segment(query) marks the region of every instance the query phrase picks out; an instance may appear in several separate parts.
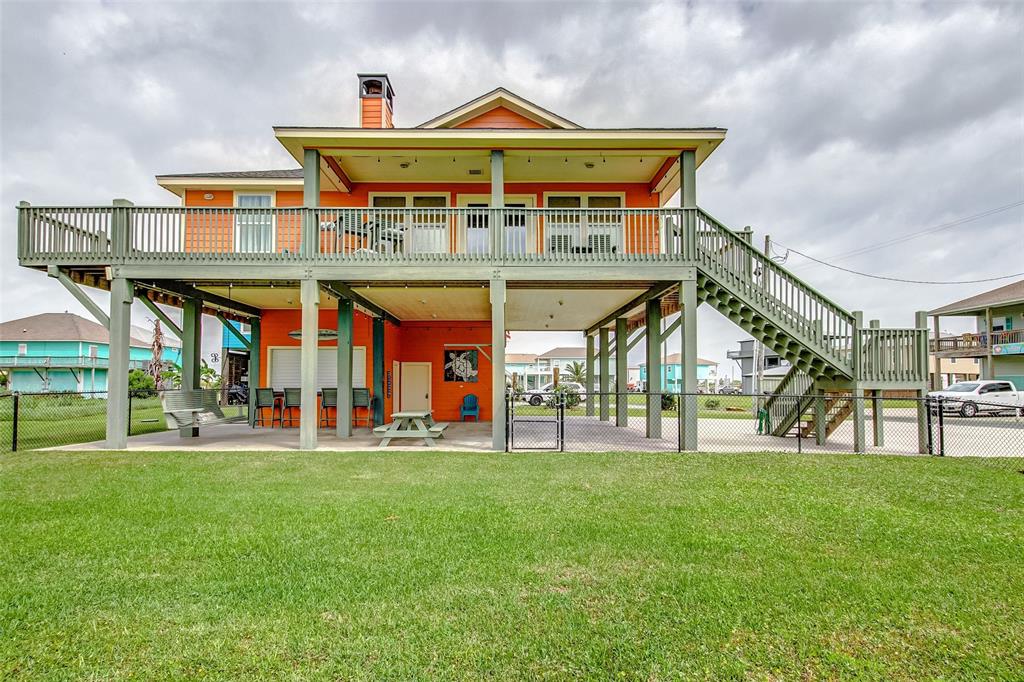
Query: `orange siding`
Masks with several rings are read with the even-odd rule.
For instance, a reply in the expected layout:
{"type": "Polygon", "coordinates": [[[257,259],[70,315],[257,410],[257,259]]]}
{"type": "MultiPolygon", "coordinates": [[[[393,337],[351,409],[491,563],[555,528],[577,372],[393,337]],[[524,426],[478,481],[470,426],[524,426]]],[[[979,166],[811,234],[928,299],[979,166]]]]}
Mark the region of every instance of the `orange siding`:
{"type": "Polygon", "coordinates": [[[537,129],[547,127],[507,108],[499,106],[475,117],[454,126],[456,128],[485,128],[508,129],[537,129]]]}
{"type": "MultiPolygon", "coordinates": [[[[489,183],[357,183],[350,194],[329,190],[321,193],[320,205],[327,207],[365,207],[369,205],[371,193],[401,192],[405,193],[426,192],[448,192],[449,206],[457,206],[461,195],[490,195],[489,183]]],[[[544,207],[544,193],[604,193],[624,195],[625,208],[658,208],[659,194],[650,192],[647,183],[520,183],[512,182],[505,185],[506,195],[533,195],[536,207],[544,207]]],[[[233,216],[202,217],[200,235],[193,234],[187,241],[194,250],[227,251],[233,248],[233,216]]],[[[648,223],[638,219],[631,222],[626,239],[633,252],[654,253],[660,247],[656,221],[652,219],[648,223]]],[[[300,244],[301,221],[300,215],[278,215],[277,222],[277,251],[294,251],[300,244]]],[[[189,206],[232,206],[232,192],[223,190],[214,191],[216,200],[208,201],[202,199],[203,190],[188,190],[185,203],[189,206]]],[[[281,190],[276,192],[276,207],[299,207],[303,206],[303,192],[299,190],[281,190]]],[[[328,253],[337,252],[338,245],[326,243],[329,235],[321,235],[321,248],[328,253]]],[[[537,244],[543,243],[543,223],[537,226],[537,244]]],[[[347,243],[341,246],[357,248],[363,244],[347,243]]],[[[451,238],[454,245],[456,231],[451,229],[451,238]]],[[[195,229],[189,226],[185,234],[195,233],[195,229]]]]}
{"type": "MultiPolygon", "coordinates": [[[[403,322],[400,328],[402,339],[400,360],[406,362],[430,362],[432,373],[432,412],[436,421],[458,421],[463,397],[471,392],[478,397],[482,421],[492,420],[491,380],[492,367],[483,353],[478,353],[478,383],[444,382],[444,343],[466,344],[467,348],[474,344],[490,344],[491,331],[490,322],[432,322],[403,322]]],[[[483,346],[488,355],[492,355],[488,346],[483,346]]]]}
{"type": "MultiPolygon", "coordinates": [[[[468,393],[475,393],[480,401],[482,421],[491,419],[491,364],[483,354],[479,355],[479,381],[475,383],[445,382],[443,378],[444,343],[467,344],[490,344],[490,322],[431,321],[427,322],[405,322],[400,326],[385,323],[384,382],[383,400],[385,421],[390,421],[399,389],[398,383],[392,375],[390,393],[388,375],[392,373],[393,362],[430,362],[432,369],[432,400],[435,420],[458,421],[462,397],[468,393]]],[[[269,348],[274,347],[301,347],[301,340],[290,337],[289,332],[301,328],[301,311],[297,309],[268,309],[263,311],[261,322],[261,354],[260,387],[269,384],[269,348]]],[[[373,389],[373,342],[371,317],[355,310],[353,318],[353,345],[366,347],[366,385],[373,389]]],[[[319,312],[319,328],[337,329],[337,310],[322,308],[319,312]]],[[[321,341],[319,347],[336,347],[336,341],[321,341]]],[[[483,348],[490,356],[489,345],[483,348]]]]}
{"type": "Polygon", "coordinates": [[[382,98],[363,98],[361,101],[361,127],[366,128],[382,128],[382,98]]]}
{"type": "MultiPolygon", "coordinates": [[[[182,250],[186,252],[230,252],[234,250],[234,217],[228,211],[222,214],[202,215],[186,215],[182,250]]],[[[234,203],[234,190],[185,190],[185,205],[209,208],[231,208],[234,203]],[[203,197],[207,194],[212,194],[213,198],[208,200],[203,197]]]]}

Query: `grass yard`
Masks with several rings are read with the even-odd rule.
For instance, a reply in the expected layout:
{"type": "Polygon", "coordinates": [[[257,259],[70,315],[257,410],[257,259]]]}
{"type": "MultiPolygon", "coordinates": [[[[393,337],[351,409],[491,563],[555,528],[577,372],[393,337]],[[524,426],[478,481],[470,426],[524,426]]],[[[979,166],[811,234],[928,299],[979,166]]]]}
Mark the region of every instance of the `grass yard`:
{"type": "Polygon", "coordinates": [[[0,456],[0,678],[210,678],[715,679],[1023,679],[1024,662],[1024,477],[1012,469],[968,461],[872,456],[589,454],[462,455],[439,453],[35,453],[0,456]]]}

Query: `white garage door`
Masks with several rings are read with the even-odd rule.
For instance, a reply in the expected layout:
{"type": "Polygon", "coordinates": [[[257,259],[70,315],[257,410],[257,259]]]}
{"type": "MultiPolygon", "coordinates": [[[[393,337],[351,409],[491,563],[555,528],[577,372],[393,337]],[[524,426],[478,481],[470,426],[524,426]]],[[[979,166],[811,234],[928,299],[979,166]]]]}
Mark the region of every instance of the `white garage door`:
{"type": "MultiPolygon", "coordinates": [[[[299,348],[275,348],[270,350],[270,386],[277,390],[300,387],[300,368],[301,352],[299,348]]],[[[337,386],[337,349],[333,347],[323,347],[318,349],[317,388],[337,386]]],[[[353,349],[353,387],[366,387],[366,347],[356,346],[353,349]]]]}

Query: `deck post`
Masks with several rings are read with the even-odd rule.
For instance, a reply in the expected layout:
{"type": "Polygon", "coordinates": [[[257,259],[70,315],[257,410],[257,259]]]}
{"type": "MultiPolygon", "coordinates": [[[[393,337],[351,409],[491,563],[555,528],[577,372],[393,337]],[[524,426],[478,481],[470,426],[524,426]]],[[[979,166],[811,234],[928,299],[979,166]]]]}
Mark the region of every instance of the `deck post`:
{"type": "Polygon", "coordinates": [[[694,211],[697,207],[696,180],[696,155],[695,150],[683,150],[680,154],[680,203],[682,210],[680,244],[679,252],[683,257],[692,259],[696,257],[696,216],[694,211]]]}
{"type": "Polygon", "coordinates": [[[684,428],[681,440],[683,451],[697,451],[698,422],[697,417],[698,413],[697,394],[698,389],[697,366],[697,323],[696,319],[697,299],[697,286],[695,280],[685,280],[680,283],[680,297],[682,321],[681,352],[682,389],[678,409],[682,411],[680,423],[684,428]]]}
{"type": "Polygon", "coordinates": [[[627,318],[621,317],[615,320],[616,370],[615,374],[616,378],[615,386],[616,396],[616,425],[620,427],[628,426],[628,411],[629,407],[628,384],[628,356],[627,343],[628,337],[627,318]]]}
{"type": "Polygon", "coordinates": [[[491,242],[491,253],[498,258],[503,255],[504,247],[504,152],[500,150],[491,150],[490,155],[491,187],[490,213],[492,218],[489,221],[491,242]]]}
{"type": "Polygon", "coordinates": [[[595,341],[593,335],[585,333],[585,370],[586,374],[585,387],[587,395],[586,402],[586,416],[590,417],[595,415],[595,401],[594,396],[596,384],[595,383],[595,341]]]}
{"type": "Polygon", "coordinates": [[[250,321],[250,341],[248,371],[249,411],[249,425],[255,428],[256,412],[255,408],[257,391],[261,384],[260,376],[261,372],[260,354],[261,334],[261,317],[252,317],[250,321]]]}
{"type": "Polygon", "coordinates": [[[385,319],[381,317],[374,317],[372,323],[373,367],[372,366],[374,424],[379,425],[384,423],[385,419],[384,411],[385,383],[385,319]]]}
{"type": "Polygon", "coordinates": [[[320,173],[320,152],[316,149],[305,149],[303,160],[303,205],[304,209],[301,225],[302,230],[300,248],[303,255],[307,260],[315,257],[319,250],[319,223],[315,208],[319,206],[320,200],[320,173]]]}
{"type": "MultiPolygon", "coordinates": [[[[182,329],[183,333],[182,344],[180,386],[182,390],[188,391],[201,389],[202,349],[202,314],[203,302],[196,298],[183,298],[182,305],[182,329]]],[[[183,438],[196,437],[200,434],[197,426],[179,428],[179,435],[183,438]]]]}
{"type": "Polygon", "coordinates": [[[300,386],[300,412],[299,447],[303,450],[314,450],[317,446],[318,417],[317,402],[317,373],[319,325],[319,304],[320,292],[317,279],[302,279],[300,285],[301,317],[300,386]]]}
{"type": "Polygon", "coordinates": [[[853,403],[852,415],[854,423],[854,451],[858,453],[866,452],[865,392],[861,385],[863,374],[863,360],[864,352],[861,333],[864,320],[862,311],[852,311],[854,322],[852,333],[852,359],[853,371],[852,394],[853,403]]]}
{"type": "Polygon", "coordinates": [[[609,329],[603,326],[599,331],[599,382],[600,398],[599,419],[602,421],[609,421],[610,417],[610,398],[609,394],[610,390],[610,346],[609,329]]]}
{"type": "Polygon", "coordinates": [[[504,451],[506,447],[505,352],[505,328],[506,283],[504,279],[490,279],[490,291],[492,344],[491,352],[492,376],[492,449],[496,451],[504,451]]]}
{"type": "Polygon", "coordinates": [[[110,300],[109,361],[107,392],[108,396],[107,405],[105,446],[109,449],[125,449],[127,445],[128,424],[130,416],[128,403],[131,311],[132,302],[134,295],[132,281],[119,277],[111,280],[110,300]]]}
{"type": "Polygon", "coordinates": [[[661,351],[661,304],[659,298],[652,298],[646,302],[646,368],[647,372],[646,391],[646,438],[660,438],[662,430],[661,418],[662,412],[661,406],[662,374],[661,351]]]}
{"type": "Polygon", "coordinates": [[[336,434],[338,438],[349,438],[352,434],[353,342],[353,300],[346,298],[340,298],[337,302],[337,387],[336,434]]]}
{"type": "Polygon", "coordinates": [[[933,318],[933,335],[935,347],[935,352],[929,355],[928,363],[927,364],[930,370],[934,366],[934,370],[931,374],[931,382],[932,390],[937,391],[942,390],[941,359],[938,353],[940,347],[939,342],[941,332],[940,329],[940,316],[936,314],[933,318]]]}

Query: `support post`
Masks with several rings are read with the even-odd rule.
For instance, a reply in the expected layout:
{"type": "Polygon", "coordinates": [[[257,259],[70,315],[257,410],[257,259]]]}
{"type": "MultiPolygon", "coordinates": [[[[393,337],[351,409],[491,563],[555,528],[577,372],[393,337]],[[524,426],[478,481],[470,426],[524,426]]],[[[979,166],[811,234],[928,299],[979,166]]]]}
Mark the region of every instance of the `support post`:
{"type": "Polygon", "coordinates": [[[609,329],[603,326],[599,331],[599,384],[600,396],[599,419],[602,421],[609,421],[610,417],[610,398],[609,394],[610,390],[610,359],[609,355],[610,349],[609,329]]]}
{"type": "Polygon", "coordinates": [[[492,349],[492,450],[504,452],[506,444],[506,425],[505,412],[506,408],[505,391],[505,322],[506,282],[502,279],[490,279],[490,286],[492,349]]]}
{"type": "Polygon", "coordinates": [[[992,308],[986,308],[985,313],[985,334],[986,360],[982,369],[982,374],[981,378],[990,380],[995,378],[992,343],[993,326],[992,317],[992,308]]]}
{"type": "MultiPolygon", "coordinates": [[[[182,390],[188,391],[201,389],[202,347],[202,316],[203,302],[195,298],[184,298],[182,304],[182,327],[183,335],[181,339],[182,344],[180,381],[182,390]]],[[[199,427],[194,425],[189,427],[181,427],[178,434],[182,438],[193,438],[199,436],[199,427]]]]}
{"type": "Polygon", "coordinates": [[[814,403],[814,411],[815,441],[818,446],[824,445],[826,440],[827,421],[827,408],[826,410],[827,395],[824,389],[819,388],[815,392],[814,403]]]}
{"type": "Polygon", "coordinates": [[[661,306],[659,298],[646,301],[646,360],[647,378],[646,393],[647,397],[646,414],[646,437],[651,438],[660,438],[662,430],[661,417],[662,364],[661,359],[661,306]]]}
{"type": "Polygon", "coordinates": [[[866,431],[864,401],[865,393],[861,385],[863,370],[863,351],[861,331],[863,327],[863,311],[852,311],[854,320],[852,342],[853,383],[852,394],[853,398],[852,413],[854,424],[854,451],[859,453],[866,452],[866,431]]]}
{"type": "Polygon", "coordinates": [[[372,323],[373,365],[373,400],[374,424],[383,424],[385,420],[384,409],[385,385],[385,319],[381,317],[374,317],[372,323]]]}
{"type": "Polygon", "coordinates": [[[181,389],[186,390],[195,390],[201,388],[201,352],[202,330],[202,301],[194,298],[187,298],[183,300],[182,332],[183,330],[182,349],[181,389]]]}
{"type": "Polygon", "coordinates": [[[131,236],[130,229],[130,211],[134,204],[126,199],[114,199],[112,203],[113,207],[111,218],[111,253],[114,258],[114,262],[123,262],[122,259],[129,253],[131,236]]]}
{"type": "Polygon", "coordinates": [[[873,437],[873,443],[875,447],[880,447],[884,446],[884,430],[883,407],[883,392],[880,388],[872,391],[872,415],[873,437]]]}
{"type": "Polygon", "coordinates": [[[349,438],[352,434],[353,343],[353,301],[342,297],[338,300],[337,321],[337,385],[336,434],[338,438],[349,438]]]}
{"type": "Polygon", "coordinates": [[[124,278],[114,278],[111,282],[110,299],[109,362],[107,392],[108,396],[106,422],[106,447],[110,449],[125,449],[127,445],[127,438],[129,414],[128,398],[129,384],[128,380],[130,348],[131,306],[134,295],[132,282],[124,278]]]}
{"type": "Polygon", "coordinates": [[[628,426],[628,411],[629,407],[628,384],[628,359],[627,342],[628,338],[627,323],[627,318],[617,318],[615,323],[616,369],[615,375],[616,379],[615,385],[616,395],[616,425],[620,427],[628,426]]]}
{"type": "Polygon", "coordinates": [[[697,285],[695,280],[685,280],[680,283],[680,297],[682,322],[681,349],[682,393],[679,408],[683,414],[680,423],[684,430],[681,439],[682,449],[688,451],[697,450],[698,409],[697,400],[698,381],[697,376],[697,329],[696,325],[697,293],[697,285]]]}
{"type": "Polygon", "coordinates": [[[696,181],[696,150],[685,150],[680,153],[680,202],[682,210],[682,228],[680,254],[685,258],[696,258],[696,216],[694,210],[697,206],[696,181]]]}
{"type": "MultiPolygon", "coordinates": [[[[921,335],[922,339],[918,349],[918,362],[920,367],[924,368],[923,381],[918,391],[917,412],[918,439],[919,445],[918,450],[920,454],[931,454],[929,412],[926,400],[928,391],[928,368],[929,350],[927,330],[927,311],[916,311],[915,316],[915,327],[922,331],[921,335]]],[[[938,319],[936,315],[936,328],[938,319]]]]}
{"type": "Polygon", "coordinates": [[[595,401],[594,396],[596,384],[595,383],[595,341],[593,335],[585,333],[585,367],[586,377],[585,386],[587,395],[586,404],[586,416],[590,417],[595,415],[595,401]]]}
{"type": "Polygon", "coordinates": [[[940,334],[940,316],[936,314],[933,318],[933,335],[935,352],[931,353],[929,348],[930,353],[928,362],[929,370],[934,366],[934,370],[931,374],[931,382],[932,390],[938,391],[942,390],[941,366],[941,360],[938,354],[940,334]]]}
{"type": "Polygon", "coordinates": [[[255,426],[256,414],[255,408],[257,391],[261,384],[260,376],[261,368],[260,346],[261,342],[261,318],[255,317],[250,319],[250,341],[248,371],[249,415],[250,426],[255,426]]]}
{"type": "Polygon", "coordinates": [[[317,404],[317,378],[319,323],[319,299],[320,293],[317,281],[313,279],[303,279],[300,284],[301,316],[300,387],[300,412],[299,447],[303,450],[314,450],[317,446],[318,415],[317,404]]]}

